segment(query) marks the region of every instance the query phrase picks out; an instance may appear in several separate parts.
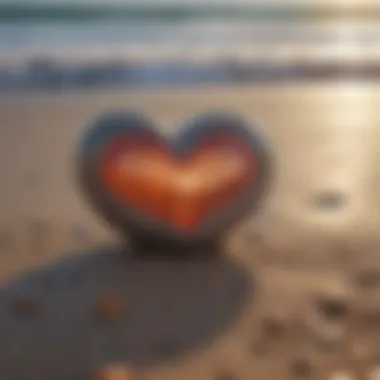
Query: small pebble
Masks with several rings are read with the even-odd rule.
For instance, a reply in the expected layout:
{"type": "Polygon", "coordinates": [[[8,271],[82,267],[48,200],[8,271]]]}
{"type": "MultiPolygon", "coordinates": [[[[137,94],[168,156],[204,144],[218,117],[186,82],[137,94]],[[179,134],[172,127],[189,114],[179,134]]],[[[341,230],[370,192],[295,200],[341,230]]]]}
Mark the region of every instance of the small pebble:
{"type": "Polygon", "coordinates": [[[318,194],[314,197],[313,202],[315,206],[319,209],[329,211],[327,210],[334,211],[343,208],[347,201],[345,194],[341,193],[337,191],[326,191],[318,194]]]}
{"type": "Polygon", "coordinates": [[[349,313],[349,309],[347,304],[344,300],[334,299],[324,298],[326,299],[319,299],[317,302],[317,308],[320,313],[327,319],[333,321],[341,321],[345,319],[349,313]]]}
{"type": "Polygon", "coordinates": [[[24,316],[33,314],[37,311],[38,305],[38,301],[37,303],[36,299],[30,296],[21,296],[12,300],[12,309],[14,313],[20,316],[24,316]]]}
{"type": "Polygon", "coordinates": [[[234,380],[235,378],[230,372],[224,371],[220,371],[214,378],[214,380],[234,380]]]}
{"type": "Polygon", "coordinates": [[[312,367],[308,360],[301,358],[294,360],[292,364],[291,365],[290,370],[292,375],[298,378],[307,378],[311,376],[312,374],[312,367]]]}
{"type": "Polygon", "coordinates": [[[114,296],[108,296],[99,300],[97,307],[97,313],[100,319],[105,322],[115,322],[121,319],[124,313],[124,309],[122,301],[118,298],[114,296]]]}
{"type": "Polygon", "coordinates": [[[380,271],[370,270],[362,272],[361,272],[357,274],[354,280],[355,284],[362,290],[366,291],[377,287],[380,287],[380,271]]]}
{"type": "Polygon", "coordinates": [[[278,319],[270,317],[263,319],[262,326],[262,328],[265,335],[269,337],[276,338],[277,338],[283,335],[285,331],[285,327],[284,322],[278,319]]]}

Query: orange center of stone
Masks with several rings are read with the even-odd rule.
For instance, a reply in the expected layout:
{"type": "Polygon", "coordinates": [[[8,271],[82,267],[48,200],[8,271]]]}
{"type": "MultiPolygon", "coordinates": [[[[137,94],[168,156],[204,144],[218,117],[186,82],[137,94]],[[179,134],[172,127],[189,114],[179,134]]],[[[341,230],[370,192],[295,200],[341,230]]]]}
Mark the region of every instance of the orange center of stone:
{"type": "Polygon", "coordinates": [[[241,195],[246,188],[250,185],[257,175],[258,168],[256,156],[250,147],[242,140],[233,135],[210,137],[198,144],[186,158],[180,158],[174,155],[167,146],[147,137],[130,137],[120,138],[109,145],[101,163],[101,175],[104,183],[109,191],[120,200],[129,206],[158,222],[167,223],[184,232],[191,232],[198,228],[207,218],[241,195]]]}

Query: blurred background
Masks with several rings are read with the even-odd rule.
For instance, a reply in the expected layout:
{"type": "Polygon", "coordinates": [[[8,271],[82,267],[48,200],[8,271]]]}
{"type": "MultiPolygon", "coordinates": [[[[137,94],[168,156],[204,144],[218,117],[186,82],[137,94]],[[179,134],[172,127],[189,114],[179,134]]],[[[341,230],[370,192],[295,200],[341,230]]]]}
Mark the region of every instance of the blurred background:
{"type": "Polygon", "coordinates": [[[285,379],[355,379],[334,370],[357,371],[356,380],[379,378],[380,264],[380,167],[380,88],[380,6],[377,0],[64,0],[0,0],[0,288],[0,378],[19,380],[115,379],[90,375],[110,363],[119,362],[143,372],[142,380],[180,380],[285,379]],[[90,206],[78,185],[76,153],[78,140],[93,119],[116,109],[135,109],[152,118],[161,132],[169,136],[197,114],[217,109],[240,115],[266,141],[273,171],[260,207],[230,231],[216,260],[165,260],[161,258],[139,260],[129,253],[119,236],[90,206]],[[374,364],[376,375],[367,377],[374,364]]]}
{"type": "Polygon", "coordinates": [[[346,76],[377,77],[380,73],[378,62],[380,55],[380,32],[377,24],[380,8],[374,1],[337,0],[333,1],[249,0],[230,1],[224,0],[123,0],[104,1],[100,0],[65,1],[61,0],[0,0],[0,87],[2,91],[16,90],[57,89],[102,86],[125,87],[164,84],[176,85],[180,84],[228,82],[298,81],[313,78],[339,78],[346,76]]]}

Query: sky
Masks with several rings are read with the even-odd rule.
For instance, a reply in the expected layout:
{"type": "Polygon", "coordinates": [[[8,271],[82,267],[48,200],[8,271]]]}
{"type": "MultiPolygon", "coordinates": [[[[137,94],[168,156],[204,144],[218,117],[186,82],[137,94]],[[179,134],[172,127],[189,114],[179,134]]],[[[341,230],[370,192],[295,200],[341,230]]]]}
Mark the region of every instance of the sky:
{"type": "Polygon", "coordinates": [[[254,4],[277,3],[281,3],[288,2],[294,0],[225,0],[0,0],[0,4],[12,4],[19,3],[26,4],[24,3],[31,4],[79,4],[113,4],[117,5],[140,4],[191,4],[197,2],[204,4],[208,3],[211,4],[227,4],[231,5],[240,4],[254,4]]]}
{"type": "Polygon", "coordinates": [[[222,5],[239,6],[243,5],[247,6],[258,5],[271,5],[275,4],[288,5],[317,6],[321,5],[336,8],[341,8],[345,9],[350,8],[361,8],[379,6],[379,0],[0,0],[0,4],[57,4],[80,5],[122,5],[169,4],[173,4],[177,5],[182,4],[191,5],[189,4],[200,5],[222,5]]]}
{"type": "MultiPolygon", "coordinates": [[[[145,3],[153,3],[151,4],[160,3],[168,3],[172,4],[189,3],[193,2],[193,0],[0,0],[0,4],[5,3],[13,4],[16,3],[50,3],[48,4],[57,3],[64,3],[89,4],[116,4],[145,3]]],[[[237,0],[202,0],[203,3],[228,4],[235,4],[237,0]]],[[[248,4],[264,3],[267,0],[238,0],[238,2],[248,4]]],[[[268,0],[271,2],[283,2],[280,0],[268,0]]]]}
{"type": "Polygon", "coordinates": [[[324,3],[322,4],[336,5],[345,7],[349,7],[357,5],[372,4],[376,4],[378,0],[0,0],[0,4],[17,4],[15,3],[41,4],[113,4],[119,5],[126,4],[182,4],[191,4],[197,2],[204,4],[226,4],[234,6],[240,4],[248,5],[265,4],[292,4],[313,5],[324,3]]]}

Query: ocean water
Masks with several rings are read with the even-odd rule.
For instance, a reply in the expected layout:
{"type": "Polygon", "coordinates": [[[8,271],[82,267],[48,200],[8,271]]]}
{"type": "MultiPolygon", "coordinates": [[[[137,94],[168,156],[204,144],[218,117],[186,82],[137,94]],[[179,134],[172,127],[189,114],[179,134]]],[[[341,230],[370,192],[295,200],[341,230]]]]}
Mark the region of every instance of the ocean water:
{"type": "MultiPolygon", "coordinates": [[[[232,81],[263,80],[294,77],[294,68],[297,64],[314,66],[322,62],[334,64],[360,59],[372,64],[377,62],[380,55],[380,33],[376,17],[368,18],[366,13],[360,17],[339,17],[333,12],[295,8],[264,7],[256,8],[159,7],[132,7],[46,6],[22,6],[15,5],[0,6],[0,89],[29,88],[70,88],[77,86],[134,85],[232,81]]],[[[298,70],[298,77],[302,76],[307,70],[298,70]]]]}

